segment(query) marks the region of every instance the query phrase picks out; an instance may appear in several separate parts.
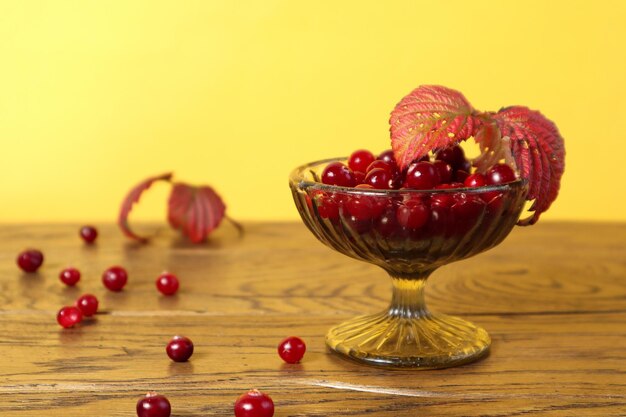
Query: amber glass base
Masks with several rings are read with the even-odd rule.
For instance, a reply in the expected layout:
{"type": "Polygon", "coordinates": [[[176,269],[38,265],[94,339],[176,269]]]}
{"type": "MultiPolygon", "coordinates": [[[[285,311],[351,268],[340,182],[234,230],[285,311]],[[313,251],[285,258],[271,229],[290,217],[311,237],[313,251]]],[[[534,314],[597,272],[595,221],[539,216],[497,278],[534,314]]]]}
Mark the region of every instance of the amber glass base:
{"type": "Polygon", "coordinates": [[[474,361],[488,354],[491,339],[485,330],[457,317],[433,314],[426,309],[423,299],[423,287],[426,280],[416,280],[394,279],[394,290],[392,302],[389,309],[379,314],[357,317],[340,324],[327,333],[326,342],[330,349],[349,358],[365,364],[395,368],[429,369],[455,366],[474,361]]]}

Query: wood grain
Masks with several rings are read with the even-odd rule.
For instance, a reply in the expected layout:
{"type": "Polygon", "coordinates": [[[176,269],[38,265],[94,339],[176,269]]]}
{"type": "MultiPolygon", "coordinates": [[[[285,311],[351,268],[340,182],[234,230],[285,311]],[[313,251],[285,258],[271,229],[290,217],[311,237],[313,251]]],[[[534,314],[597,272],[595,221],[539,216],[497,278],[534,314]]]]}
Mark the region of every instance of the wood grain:
{"type": "Polygon", "coordinates": [[[438,371],[386,371],[360,366],[327,353],[323,336],[330,326],[356,314],[375,312],[387,305],[390,281],[380,269],[345,257],[319,244],[302,224],[248,224],[243,239],[225,225],[208,245],[192,246],[165,232],[146,247],[123,240],[113,226],[102,226],[98,246],[82,246],[75,225],[0,226],[0,416],[132,416],[137,399],[150,389],[165,393],[173,404],[173,416],[229,416],[236,396],[253,386],[268,392],[277,404],[276,416],[626,416],[626,225],[604,224],[542,223],[531,228],[517,228],[505,242],[491,251],[436,271],[428,285],[427,298],[433,310],[460,315],[488,329],[494,342],[490,356],[475,364],[438,371]],[[55,322],[56,310],[84,292],[93,292],[102,300],[102,312],[76,329],[61,330],[55,322]],[[307,340],[308,351],[302,365],[284,366],[274,351],[279,340],[294,333],[307,340]],[[163,351],[170,336],[181,333],[193,338],[197,349],[190,363],[172,364],[163,351]],[[120,294],[107,293],[100,284],[101,270],[113,264],[125,265],[130,273],[129,286],[120,294]],[[24,275],[16,268],[14,258],[23,247],[41,247],[47,260],[38,274],[24,275]],[[164,269],[175,271],[181,277],[181,291],[173,298],[160,297],[153,286],[156,275],[164,269]],[[65,288],[57,278],[59,270],[70,263],[84,271],[78,288],[65,288]]]}

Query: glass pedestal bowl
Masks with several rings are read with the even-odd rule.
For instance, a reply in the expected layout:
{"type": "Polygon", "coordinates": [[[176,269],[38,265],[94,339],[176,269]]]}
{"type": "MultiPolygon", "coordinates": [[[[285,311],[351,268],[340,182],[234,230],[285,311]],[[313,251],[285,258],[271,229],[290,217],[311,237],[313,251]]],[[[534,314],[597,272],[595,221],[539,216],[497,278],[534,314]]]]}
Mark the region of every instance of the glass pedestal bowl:
{"type": "Polygon", "coordinates": [[[380,266],[391,276],[393,287],[390,306],[380,313],[353,318],[330,329],[325,341],[331,350],[362,363],[384,367],[425,369],[450,367],[473,361],[487,354],[491,340],[485,330],[463,319],[429,312],[424,301],[424,288],[429,275],[440,266],[469,257],[496,246],[507,236],[517,221],[524,206],[528,186],[521,180],[497,186],[433,190],[380,190],[331,186],[318,182],[327,163],[346,160],[337,158],[310,163],[295,169],[290,176],[290,187],[298,210],[305,224],[322,243],[348,256],[380,266]]]}

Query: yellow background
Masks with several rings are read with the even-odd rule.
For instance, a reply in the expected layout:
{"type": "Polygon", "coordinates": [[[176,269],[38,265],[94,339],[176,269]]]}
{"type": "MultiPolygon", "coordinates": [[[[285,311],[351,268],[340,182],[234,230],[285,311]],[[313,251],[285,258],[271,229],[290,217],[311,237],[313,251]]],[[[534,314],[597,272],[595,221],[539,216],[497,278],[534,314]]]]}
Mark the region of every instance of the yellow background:
{"type": "MultiPolygon", "coordinates": [[[[496,110],[505,105],[522,104],[538,109],[557,123],[566,141],[567,165],[560,196],[544,219],[626,220],[625,154],[626,84],[626,1],[288,1],[270,0],[254,1],[12,1],[0,1],[0,222],[37,221],[113,221],[126,190],[146,176],[173,170],[179,180],[213,184],[228,203],[230,215],[239,219],[295,219],[297,215],[287,187],[287,175],[295,165],[320,158],[343,155],[363,146],[379,152],[389,146],[388,114],[398,100],[420,84],[442,84],[462,91],[476,108],[496,110]]],[[[167,187],[159,186],[136,214],[144,219],[163,218],[167,187]]]]}

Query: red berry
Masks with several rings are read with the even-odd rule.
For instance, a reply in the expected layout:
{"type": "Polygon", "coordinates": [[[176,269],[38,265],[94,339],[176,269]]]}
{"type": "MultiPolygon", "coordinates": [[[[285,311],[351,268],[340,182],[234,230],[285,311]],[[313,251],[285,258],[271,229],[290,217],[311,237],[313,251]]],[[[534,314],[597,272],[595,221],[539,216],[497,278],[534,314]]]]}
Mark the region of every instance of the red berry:
{"type": "Polygon", "coordinates": [[[396,214],[396,210],[394,207],[390,207],[383,212],[376,222],[376,229],[381,236],[388,238],[394,235],[398,231],[399,227],[396,214]]]}
{"type": "Polygon", "coordinates": [[[425,204],[418,200],[409,200],[398,207],[396,212],[398,223],[402,226],[411,229],[417,229],[423,226],[428,220],[430,216],[430,209],[425,204]]]}
{"type": "Polygon", "coordinates": [[[80,310],[83,316],[87,317],[91,317],[97,312],[99,303],[97,298],[91,294],[85,294],[78,298],[75,303],[76,307],[80,310]]]}
{"type": "Polygon", "coordinates": [[[485,186],[487,183],[485,178],[482,174],[478,173],[475,173],[470,175],[465,179],[464,184],[467,187],[473,187],[471,188],[485,186]]]}
{"type": "Polygon", "coordinates": [[[156,282],[156,286],[159,292],[166,296],[172,295],[176,293],[179,287],[179,281],[175,275],[167,272],[163,272],[157,279],[156,282]]]}
{"type": "Polygon", "coordinates": [[[374,208],[371,199],[364,197],[355,196],[350,198],[345,202],[344,207],[348,214],[353,217],[357,221],[366,221],[371,219],[374,215],[374,208]]]}
{"type": "Polygon", "coordinates": [[[505,164],[496,164],[488,170],[486,174],[486,178],[487,184],[492,185],[503,184],[511,182],[516,180],[515,174],[511,167],[505,164]]]}
{"type": "Polygon", "coordinates": [[[59,279],[65,284],[69,286],[74,286],[80,279],[81,275],[79,271],[75,268],[67,268],[63,270],[62,270],[59,275],[59,279]]]}
{"type": "Polygon", "coordinates": [[[423,162],[415,162],[409,165],[406,175],[405,183],[407,187],[414,189],[418,189],[422,190],[431,189],[438,185],[440,181],[439,173],[435,166],[429,162],[421,161],[423,162]]]}
{"type": "Polygon", "coordinates": [[[77,307],[73,306],[66,306],[61,308],[57,314],[57,321],[61,326],[65,328],[69,328],[74,326],[82,321],[82,313],[77,307]]]}
{"type": "Polygon", "coordinates": [[[466,161],[463,149],[459,146],[451,146],[453,147],[446,148],[436,153],[436,160],[441,160],[447,163],[454,169],[458,169],[463,167],[466,161]]]}
{"type": "Polygon", "coordinates": [[[367,167],[376,159],[374,155],[369,151],[367,150],[358,150],[353,152],[349,159],[348,164],[349,168],[353,171],[359,171],[364,173],[367,171],[367,167]]]}
{"type": "Polygon", "coordinates": [[[459,194],[451,208],[451,212],[454,220],[455,227],[455,231],[460,234],[463,234],[471,230],[475,226],[482,216],[485,209],[485,204],[480,197],[471,195],[459,194]]]}
{"type": "Polygon", "coordinates": [[[322,181],[324,184],[341,186],[346,187],[353,187],[357,184],[352,170],[340,162],[332,162],[326,166],[322,174],[322,181]]]}
{"type": "Polygon", "coordinates": [[[137,415],[139,417],[169,417],[171,413],[171,405],[167,398],[154,392],[150,392],[143,398],[139,400],[136,407],[137,415]]]}
{"type": "Polygon", "coordinates": [[[389,149],[389,150],[384,151],[379,155],[377,159],[385,162],[392,165],[397,165],[397,163],[394,156],[393,150],[389,149]]]}
{"type": "Polygon", "coordinates": [[[23,271],[28,272],[34,272],[43,264],[44,257],[41,251],[34,249],[29,249],[20,253],[17,258],[16,261],[18,265],[23,271]]]}
{"type": "Polygon", "coordinates": [[[459,182],[464,183],[464,182],[469,176],[470,175],[469,172],[461,169],[459,169],[454,172],[453,178],[455,182],[459,182]]]}
{"type": "Polygon", "coordinates": [[[281,342],[278,346],[278,354],[286,363],[293,364],[300,362],[306,351],[306,346],[303,340],[297,337],[288,337],[281,342]]]}
{"type": "Polygon", "coordinates": [[[121,291],[127,282],[128,276],[126,270],[120,266],[113,266],[104,271],[102,278],[103,283],[105,287],[111,291],[117,292],[121,291]]]}
{"type": "Polygon", "coordinates": [[[86,226],[81,227],[79,234],[84,241],[89,244],[93,243],[96,239],[98,235],[98,231],[95,227],[86,225],[86,226]]]}
{"type": "Polygon", "coordinates": [[[235,417],[272,417],[274,414],[274,405],[272,399],[267,395],[255,389],[253,389],[238,398],[234,405],[235,417]]]}
{"type": "Polygon", "coordinates": [[[360,184],[364,182],[366,176],[365,172],[358,171],[354,171],[353,173],[355,181],[356,184],[360,184]]]}
{"type": "Polygon", "coordinates": [[[452,179],[453,174],[453,170],[451,166],[445,162],[440,160],[435,160],[433,164],[437,170],[439,177],[441,183],[449,183],[452,179]]]}
{"type": "Polygon", "coordinates": [[[376,168],[369,171],[368,172],[365,179],[365,183],[370,185],[376,189],[393,189],[393,181],[392,174],[388,171],[384,169],[380,168],[376,168]]]}
{"type": "Polygon", "coordinates": [[[339,206],[332,196],[325,195],[321,195],[316,198],[317,204],[317,209],[320,217],[329,219],[334,220],[339,217],[339,206]]]}
{"type": "Polygon", "coordinates": [[[188,338],[184,336],[174,336],[167,345],[166,350],[167,353],[170,358],[171,359],[176,362],[184,362],[188,360],[192,355],[194,350],[194,346],[192,341],[188,338]]]}

